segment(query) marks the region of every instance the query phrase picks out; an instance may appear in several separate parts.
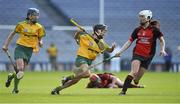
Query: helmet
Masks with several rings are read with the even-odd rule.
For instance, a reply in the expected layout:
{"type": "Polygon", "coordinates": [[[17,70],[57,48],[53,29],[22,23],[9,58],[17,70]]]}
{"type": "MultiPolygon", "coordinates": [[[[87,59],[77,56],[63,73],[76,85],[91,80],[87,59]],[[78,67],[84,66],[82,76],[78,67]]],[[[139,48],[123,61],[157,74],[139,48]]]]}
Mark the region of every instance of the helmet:
{"type": "Polygon", "coordinates": [[[98,29],[103,30],[107,30],[107,26],[103,24],[98,24],[94,26],[93,29],[95,31],[100,30],[98,29]]]}
{"type": "Polygon", "coordinates": [[[139,15],[144,15],[146,19],[152,19],[152,11],[150,10],[143,10],[139,12],[139,15]]]}
{"type": "Polygon", "coordinates": [[[39,14],[39,10],[35,8],[28,8],[27,14],[27,18],[29,15],[33,15],[38,16],[39,14]]]}
{"type": "Polygon", "coordinates": [[[93,75],[88,79],[92,82],[99,82],[100,79],[98,75],[94,74],[95,75],[93,75]]]}

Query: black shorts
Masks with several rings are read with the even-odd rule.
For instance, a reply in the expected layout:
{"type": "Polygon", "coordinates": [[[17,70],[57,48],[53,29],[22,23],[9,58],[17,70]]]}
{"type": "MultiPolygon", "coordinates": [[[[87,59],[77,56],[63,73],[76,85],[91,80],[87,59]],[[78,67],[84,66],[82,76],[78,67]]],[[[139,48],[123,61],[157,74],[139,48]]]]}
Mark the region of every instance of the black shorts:
{"type": "Polygon", "coordinates": [[[138,60],[142,63],[141,64],[140,66],[146,69],[148,69],[149,65],[151,62],[153,58],[153,56],[148,58],[144,57],[139,55],[133,54],[132,61],[134,60],[138,60]]]}

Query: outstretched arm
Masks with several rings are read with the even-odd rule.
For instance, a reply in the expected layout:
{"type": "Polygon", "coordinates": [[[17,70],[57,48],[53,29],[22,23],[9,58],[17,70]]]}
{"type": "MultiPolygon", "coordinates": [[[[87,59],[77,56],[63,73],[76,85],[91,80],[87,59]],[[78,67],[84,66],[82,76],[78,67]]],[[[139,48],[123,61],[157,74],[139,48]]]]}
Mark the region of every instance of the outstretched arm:
{"type": "Polygon", "coordinates": [[[115,41],[114,44],[113,42],[111,47],[106,50],[111,53],[112,52],[113,52],[116,46],[116,45],[115,41]]]}
{"type": "Polygon", "coordinates": [[[117,52],[115,56],[117,57],[120,57],[121,54],[131,46],[132,43],[129,39],[122,47],[118,53],[117,52]]]}
{"type": "Polygon", "coordinates": [[[9,50],[8,49],[8,45],[9,47],[10,42],[16,33],[16,31],[15,33],[14,31],[10,33],[4,43],[2,49],[5,51],[9,50]]]}

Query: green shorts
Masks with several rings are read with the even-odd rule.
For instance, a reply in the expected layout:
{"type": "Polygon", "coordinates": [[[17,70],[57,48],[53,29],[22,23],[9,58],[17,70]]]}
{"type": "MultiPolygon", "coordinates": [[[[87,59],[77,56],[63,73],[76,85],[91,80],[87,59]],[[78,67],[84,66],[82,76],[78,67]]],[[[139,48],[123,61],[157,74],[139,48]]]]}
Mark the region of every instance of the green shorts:
{"type": "MultiPolygon", "coordinates": [[[[77,56],[75,63],[76,67],[79,67],[83,64],[91,65],[93,60],[91,60],[81,56],[77,56]]],[[[86,71],[87,70],[85,70],[81,68],[77,68],[72,71],[76,74],[86,71]]]]}
{"type": "Polygon", "coordinates": [[[80,67],[82,64],[86,64],[91,65],[93,60],[88,59],[84,57],[78,55],[75,62],[76,67],[80,67]]]}
{"type": "Polygon", "coordinates": [[[20,45],[17,44],[17,45],[14,52],[14,58],[15,60],[20,59],[24,59],[26,62],[28,64],[32,55],[33,52],[33,48],[28,47],[20,45]]]}

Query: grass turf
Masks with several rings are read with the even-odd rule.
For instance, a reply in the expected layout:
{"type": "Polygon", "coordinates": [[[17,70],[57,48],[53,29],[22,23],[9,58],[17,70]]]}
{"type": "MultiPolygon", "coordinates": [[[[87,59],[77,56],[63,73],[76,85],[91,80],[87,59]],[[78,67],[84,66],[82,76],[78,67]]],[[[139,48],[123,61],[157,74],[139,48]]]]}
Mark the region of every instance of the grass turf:
{"type": "MultiPolygon", "coordinates": [[[[146,85],[146,88],[142,89],[129,89],[127,95],[125,96],[119,96],[120,89],[86,89],[85,87],[88,81],[88,79],[84,79],[82,80],[77,84],[69,88],[62,91],[60,95],[50,95],[50,90],[59,85],[60,81],[60,79],[62,76],[71,74],[71,72],[27,72],[26,71],[25,76],[21,81],[19,87],[20,93],[18,94],[11,94],[11,92],[13,88],[13,82],[9,88],[5,88],[4,84],[8,73],[4,72],[0,72],[0,103],[27,103],[40,103],[66,103],[66,104],[70,103],[75,104],[84,103],[88,104],[95,103],[93,104],[104,103],[143,103],[180,103],[180,73],[163,73],[147,72],[143,77],[141,81],[142,84],[146,85]]],[[[124,79],[127,74],[127,72],[122,72],[120,73],[115,73],[120,79],[124,80],[124,79]]]]}

